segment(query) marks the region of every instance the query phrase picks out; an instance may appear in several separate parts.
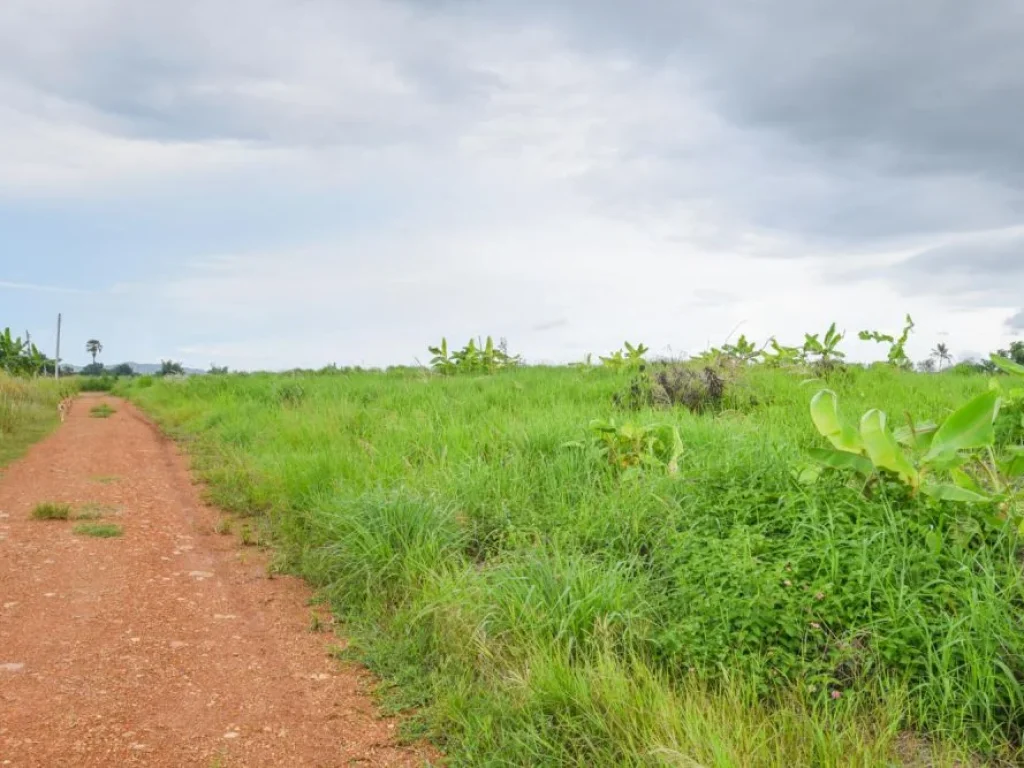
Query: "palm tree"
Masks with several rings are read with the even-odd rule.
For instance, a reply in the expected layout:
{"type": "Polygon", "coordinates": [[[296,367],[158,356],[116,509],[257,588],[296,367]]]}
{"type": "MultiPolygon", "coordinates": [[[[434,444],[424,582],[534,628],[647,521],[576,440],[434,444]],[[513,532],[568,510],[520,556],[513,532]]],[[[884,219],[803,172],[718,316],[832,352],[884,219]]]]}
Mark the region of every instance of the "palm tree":
{"type": "Polygon", "coordinates": [[[939,342],[931,354],[931,357],[939,361],[939,369],[941,370],[944,363],[950,363],[954,357],[949,352],[947,345],[939,342]]]}
{"type": "Polygon", "coordinates": [[[94,366],[96,363],[96,358],[98,353],[102,352],[103,348],[101,342],[95,339],[87,340],[86,347],[87,353],[91,354],[94,366]]]}

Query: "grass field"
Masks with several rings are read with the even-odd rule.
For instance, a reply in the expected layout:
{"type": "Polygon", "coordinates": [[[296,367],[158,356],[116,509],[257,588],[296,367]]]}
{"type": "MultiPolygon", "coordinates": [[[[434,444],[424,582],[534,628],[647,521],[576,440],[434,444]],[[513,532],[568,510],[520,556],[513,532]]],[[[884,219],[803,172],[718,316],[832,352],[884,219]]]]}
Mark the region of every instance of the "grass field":
{"type": "Polygon", "coordinates": [[[58,383],[49,378],[27,379],[10,377],[0,371],[0,467],[21,456],[27,447],[44,436],[59,423],[57,405],[62,396],[69,393],[74,386],[66,382],[58,383]]]}
{"type": "MultiPolygon", "coordinates": [[[[438,740],[454,765],[704,766],[975,765],[1015,759],[1024,720],[1024,638],[1020,546],[1014,524],[999,525],[980,507],[928,503],[882,486],[869,498],[834,473],[807,487],[793,478],[810,448],[822,446],[807,409],[816,387],[801,385],[802,376],[758,367],[730,386],[723,410],[696,415],[684,409],[620,411],[612,404],[624,375],[600,368],[524,368],[490,376],[432,376],[408,370],[293,376],[214,376],[131,384],[129,394],[187,446],[217,505],[265,522],[288,565],[316,585],[330,601],[358,655],[384,679],[384,701],[412,715],[407,727],[438,740]],[[589,445],[588,424],[595,419],[676,425],[684,451],[671,468],[620,470],[589,445]]],[[[852,368],[829,381],[851,420],[872,406],[936,421],[989,385],[985,376],[852,368]]]]}

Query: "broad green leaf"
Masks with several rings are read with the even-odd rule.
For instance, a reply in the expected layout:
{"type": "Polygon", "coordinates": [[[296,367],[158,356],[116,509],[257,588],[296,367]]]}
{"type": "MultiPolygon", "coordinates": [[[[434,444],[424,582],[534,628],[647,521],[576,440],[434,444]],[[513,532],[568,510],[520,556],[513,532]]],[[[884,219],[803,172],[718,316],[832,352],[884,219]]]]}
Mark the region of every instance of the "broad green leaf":
{"type": "Polygon", "coordinates": [[[938,425],[930,422],[920,424],[915,424],[913,428],[909,425],[895,429],[893,433],[894,437],[901,445],[920,450],[928,450],[935,433],[938,429],[938,425]]]}
{"type": "Polygon", "coordinates": [[[998,367],[1007,373],[1015,375],[1024,375],[1024,366],[1006,358],[993,354],[991,357],[992,362],[998,367]]]}
{"type": "Polygon", "coordinates": [[[875,468],[870,459],[862,455],[839,450],[811,449],[808,454],[815,460],[825,466],[839,470],[851,470],[866,476],[873,474],[875,468]]]}
{"type": "Polygon", "coordinates": [[[993,501],[991,497],[951,484],[934,484],[926,483],[921,486],[921,493],[931,498],[940,500],[969,503],[985,503],[993,501]]]}
{"type": "Polygon", "coordinates": [[[899,445],[886,427],[886,415],[878,409],[871,409],[861,418],[860,432],[866,452],[876,467],[894,472],[905,482],[915,488],[919,485],[919,473],[903,452],[899,445]]]}
{"type": "Polygon", "coordinates": [[[1008,449],[1009,455],[1004,461],[1000,462],[1000,471],[1008,478],[1014,479],[1024,477],[1024,446],[1010,446],[1008,449]]]}
{"type": "Polygon", "coordinates": [[[926,544],[934,557],[940,554],[942,547],[942,537],[938,532],[933,530],[926,534],[925,539],[926,544]]]}
{"type": "Polygon", "coordinates": [[[811,401],[811,417],[819,433],[831,442],[834,447],[842,451],[853,453],[859,453],[863,451],[864,447],[859,435],[853,427],[842,423],[838,414],[837,397],[833,391],[825,389],[818,392],[811,401]]]}
{"type": "Polygon", "coordinates": [[[959,487],[979,494],[983,494],[983,489],[980,487],[975,479],[961,469],[953,468],[950,473],[952,479],[955,485],[959,487]]]}
{"type": "Polygon", "coordinates": [[[999,410],[1000,400],[999,391],[989,390],[970,401],[949,416],[936,432],[930,450],[923,461],[930,462],[942,456],[947,456],[956,452],[990,446],[995,442],[994,422],[999,410]]]}

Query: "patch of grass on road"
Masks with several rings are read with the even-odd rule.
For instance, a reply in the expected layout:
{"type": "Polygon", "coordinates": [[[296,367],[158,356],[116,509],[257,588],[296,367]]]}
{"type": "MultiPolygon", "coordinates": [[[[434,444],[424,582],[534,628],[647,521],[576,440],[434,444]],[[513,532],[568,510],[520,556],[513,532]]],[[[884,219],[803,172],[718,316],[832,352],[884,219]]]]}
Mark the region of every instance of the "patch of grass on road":
{"type": "Polygon", "coordinates": [[[123,533],[123,528],[119,525],[107,523],[80,523],[72,530],[75,534],[101,538],[109,538],[120,537],[123,533]]]}
{"type": "Polygon", "coordinates": [[[68,520],[72,511],[71,505],[64,503],[44,502],[36,506],[32,512],[32,518],[39,520],[68,520]]]}
{"type": "Polygon", "coordinates": [[[90,416],[94,418],[108,418],[114,414],[117,410],[105,403],[90,408],[90,416]]]}

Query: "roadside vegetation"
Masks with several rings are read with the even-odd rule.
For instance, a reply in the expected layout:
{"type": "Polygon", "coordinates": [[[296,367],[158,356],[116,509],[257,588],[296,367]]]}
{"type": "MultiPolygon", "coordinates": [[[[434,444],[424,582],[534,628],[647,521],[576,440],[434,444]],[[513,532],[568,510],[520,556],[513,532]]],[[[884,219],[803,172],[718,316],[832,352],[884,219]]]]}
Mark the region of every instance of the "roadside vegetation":
{"type": "Polygon", "coordinates": [[[212,376],[134,381],[123,389],[188,446],[213,502],[237,515],[261,516],[289,568],[310,580],[328,599],[356,655],[381,676],[383,701],[408,715],[407,728],[438,740],[454,765],[782,766],[787,765],[975,765],[1017,760],[1024,729],[1024,584],[1021,577],[1021,446],[1024,442],[1024,381],[1010,359],[952,366],[942,353],[943,373],[916,374],[904,351],[912,320],[897,334],[863,332],[884,347],[885,361],[869,367],[846,364],[836,326],[789,347],[772,340],[760,347],[744,338],[688,362],[648,362],[642,343],[563,368],[529,367],[488,339],[452,353],[445,342],[431,349],[433,368],[212,376]]]}
{"type": "Polygon", "coordinates": [[[19,456],[29,445],[44,436],[59,423],[57,404],[76,389],[69,382],[56,382],[49,378],[41,378],[40,375],[46,363],[46,359],[35,346],[24,342],[6,329],[0,335],[0,468],[19,456]]]}

